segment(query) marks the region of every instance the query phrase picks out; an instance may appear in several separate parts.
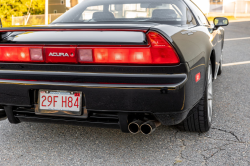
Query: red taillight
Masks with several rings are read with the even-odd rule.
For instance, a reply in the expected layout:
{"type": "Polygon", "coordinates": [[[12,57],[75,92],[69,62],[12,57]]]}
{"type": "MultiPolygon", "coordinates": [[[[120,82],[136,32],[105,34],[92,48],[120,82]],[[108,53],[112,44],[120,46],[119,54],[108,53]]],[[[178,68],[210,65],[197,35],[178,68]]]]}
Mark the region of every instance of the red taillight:
{"type": "Polygon", "coordinates": [[[150,49],[148,48],[98,48],[94,49],[94,62],[99,63],[115,63],[120,64],[118,63],[123,63],[130,64],[128,63],[137,64],[151,64],[152,61],[151,56],[150,49]]]}
{"type": "Polygon", "coordinates": [[[31,61],[30,59],[29,48],[27,47],[0,47],[0,61],[13,62],[27,62],[31,61]]]}
{"type": "Polygon", "coordinates": [[[93,63],[97,63],[124,64],[122,63],[131,64],[165,64],[172,65],[179,64],[180,62],[179,58],[173,47],[168,43],[166,39],[162,37],[159,33],[155,32],[149,32],[147,35],[150,42],[150,45],[147,47],[139,47],[141,46],[135,47],[113,48],[108,47],[102,48],[104,47],[98,48],[93,48],[93,63]]]}
{"type": "Polygon", "coordinates": [[[131,51],[131,63],[147,64],[152,64],[152,60],[151,55],[150,48],[144,48],[142,49],[135,49],[131,51]]]}
{"type": "Polygon", "coordinates": [[[150,41],[152,46],[151,48],[151,52],[153,64],[179,64],[180,62],[179,58],[177,54],[173,48],[159,33],[155,32],[149,32],[148,35],[148,37],[150,41]]]}
{"type": "Polygon", "coordinates": [[[160,34],[156,32],[150,32],[146,35],[150,43],[147,45],[139,46],[99,46],[101,45],[95,46],[82,47],[72,46],[48,47],[36,47],[32,46],[28,47],[18,47],[4,46],[0,47],[0,61],[13,62],[35,62],[58,63],[79,63],[86,64],[84,63],[97,64],[127,64],[164,65],[175,65],[181,63],[178,56],[174,49],[164,37],[160,34]]]}
{"type": "Polygon", "coordinates": [[[93,48],[93,63],[100,63],[121,64],[164,64],[173,65],[181,63],[177,54],[173,48],[159,33],[155,32],[150,32],[147,34],[149,41],[150,39],[150,45],[147,47],[131,47],[115,48],[107,47],[93,48]]]}

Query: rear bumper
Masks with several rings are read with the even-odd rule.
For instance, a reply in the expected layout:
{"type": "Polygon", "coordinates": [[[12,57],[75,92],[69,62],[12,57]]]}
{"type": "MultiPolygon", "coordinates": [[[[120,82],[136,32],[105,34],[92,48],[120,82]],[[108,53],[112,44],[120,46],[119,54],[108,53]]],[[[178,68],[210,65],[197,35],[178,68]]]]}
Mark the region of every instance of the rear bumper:
{"type": "MultiPolygon", "coordinates": [[[[145,78],[141,75],[137,75],[136,79],[142,82],[141,78],[147,80],[154,81],[165,80],[165,84],[117,84],[77,83],[56,82],[35,80],[4,79],[0,79],[0,105],[25,106],[31,106],[36,103],[35,98],[38,89],[59,90],[82,91],[85,97],[84,104],[88,109],[97,110],[113,110],[136,111],[164,112],[172,112],[181,109],[183,105],[184,93],[183,88],[187,80],[187,74],[178,74],[176,75],[167,75],[156,77],[149,77],[145,78]],[[169,84],[167,80],[171,81],[169,84]]],[[[126,77],[126,80],[130,81],[131,77],[126,77]]],[[[125,78],[117,77],[117,80],[125,78]]]]}
{"type": "MultiPolygon", "coordinates": [[[[62,90],[82,91],[84,95],[83,104],[89,112],[97,111],[112,112],[118,113],[123,112],[129,113],[133,112],[144,113],[150,113],[165,124],[170,125],[177,124],[185,118],[187,111],[184,110],[185,99],[184,94],[185,94],[184,89],[186,83],[188,79],[186,74],[179,74],[175,75],[169,75],[161,76],[160,79],[171,80],[171,82],[181,81],[179,83],[171,84],[150,84],[146,85],[132,84],[107,84],[75,83],[55,82],[19,80],[13,80],[0,79],[0,99],[1,105],[8,105],[17,108],[21,107],[34,108],[37,103],[37,94],[39,89],[62,90]]],[[[42,121],[39,117],[34,114],[31,109],[29,114],[20,116],[20,113],[17,117],[23,121],[29,120],[42,121]]],[[[87,123],[86,119],[84,122],[83,124],[87,123]]],[[[142,75],[138,75],[138,79],[142,75]]],[[[54,118],[50,118],[52,122],[54,118]]],[[[56,121],[64,121],[63,119],[56,121]]]]}
{"type": "Polygon", "coordinates": [[[13,108],[14,116],[21,121],[50,122],[70,123],[87,125],[88,124],[104,126],[104,123],[110,126],[119,126],[123,118],[119,117],[125,114],[126,116],[143,114],[152,116],[164,125],[174,125],[183,121],[193,106],[202,97],[204,78],[203,74],[200,82],[194,85],[194,75],[187,70],[176,74],[172,74],[156,73],[148,74],[142,73],[132,74],[132,72],[128,74],[97,73],[67,72],[39,71],[17,70],[0,70],[0,106],[10,106],[13,108]],[[36,115],[34,109],[37,104],[37,95],[39,89],[58,90],[82,91],[85,97],[83,99],[83,106],[88,110],[88,117],[57,117],[36,115]],[[104,117],[98,118],[92,118],[95,112],[109,115],[114,114],[118,116],[115,121],[110,120],[103,122],[104,117]],[[25,112],[23,109],[30,110],[25,112]]]}

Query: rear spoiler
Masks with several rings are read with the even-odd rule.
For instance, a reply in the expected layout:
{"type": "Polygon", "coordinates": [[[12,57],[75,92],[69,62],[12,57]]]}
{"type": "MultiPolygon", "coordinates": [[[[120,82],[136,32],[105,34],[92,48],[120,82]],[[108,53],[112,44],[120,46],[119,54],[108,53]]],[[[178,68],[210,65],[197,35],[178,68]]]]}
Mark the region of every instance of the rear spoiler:
{"type": "Polygon", "coordinates": [[[37,26],[33,27],[20,27],[0,28],[0,39],[1,43],[10,44],[10,43],[23,44],[106,44],[111,45],[111,44],[115,45],[119,44],[126,45],[136,45],[134,44],[142,45],[146,45],[147,43],[146,33],[149,29],[133,27],[128,28],[123,26],[124,27],[118,26],[120,27],[107,28],[107,26],[101,26],[90,28],[90,26],[37,26]],[[38,35],[42,32],[46,35],[38,35]],[[34,33],[28,33],[32,31],[34,33]],[[19,36],[16,38],[17,34],[19,36]]]}
{"type": "MultiPolygon", "coordinates": [[[[24,26],[4,28],[0,28],[0,41],[4,40],[7,37],[13,32],[39,32],[58,31],[56,32],[68,31],[68,32],[72,31],[76,32],[77,31],[81,32],[88,31],[121,31],[126,32],[124,31],[131,32],[139,32],[146,33],[149,29],[145,27],[127,27],[121,26],[113,27],[108,25],[108,26],[66,26],[51,25],[47,26],[24,26]]],[[[58,41],[57,43],[59,44],[60,42],[58,41]]],[[[144,42],[140,44],[145,44],[144,42]]]]}

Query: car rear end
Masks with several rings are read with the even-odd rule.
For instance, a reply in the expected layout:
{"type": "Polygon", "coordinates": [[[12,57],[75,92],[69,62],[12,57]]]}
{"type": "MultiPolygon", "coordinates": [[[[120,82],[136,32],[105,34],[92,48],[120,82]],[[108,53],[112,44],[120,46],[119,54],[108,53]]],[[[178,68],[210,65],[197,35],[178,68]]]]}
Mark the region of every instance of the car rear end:
{"type": "MultiPolygon", "coordinates": [[[[94,0],[89,0],[72,9],[49,26],[28,27],[1,29],[0,60],[0,104],[3,109],[2,118],[6,115],[11,123],[19,123],[25,121],[33,122],[60,123],[118,128],[125,132],[138,133],[127,126],[137,126],[137,131],[144,124],[148,134],[160,124],[167,125],[174,125],[183,121],[197,100],[194,94],[194,87],[192,83],[189,67],[178,47],[170,37],[175,33],[180,32],[183,28],[176,26],[187,24],[193,25],[194,19],[184,2],[180,0],[174,1],[161,1],[154,3],[148,0],[143,0],[122,2],[115,0],[98,1],[94,0]],[[136,6],[138,11],[132,13],[136,17],[131,17],[130,7],[136,6]],[[143,12],[148,16],[140,17],[143,12]],[[164,23],[175,25],[165,25],[164,23]],[[87,17],[91,14],[92,18],[87,17]]],[[[200,83],[197,89],[202,89],[204,84],[200,83]]]]}
{"type": "MultiPolygon", "coordinates": [[[[59,34],[53,29],[43,29],[38,32],[34,29],[31,31],[27,29],[24,33],[18,29],[18,35],[13,39],[11,43],[1,43],[0,50],[1,56],[0,85],[0,102],[6,112],[11,123],[17,123],[24,121],[67,123],[71,123],[79,125],[84,124],[122,128],[122,122],[125,122],[123,131],[127,131],[127,123],[138,117],[146,117],[153,120],[161,120],[162,115],[183,110],[184,94],[183,88],[186,81],[188,69],[186,63],[180,63],[180,59],[172,45],[167,40],[164,36],[157,32],[148,30],[128,30],[123,29],[119,30],[108,29],[104,31],[94,30],[91,31],[82,29],[78,31],[72,30],[62,30],[59,34]],[[94,41],[91,43],[74,44],[75,41],[63,41],[69,39],[77,32],[78,36],[82,36],[81,33],[87,38],[84,34],[102,34],[91,38],[99,41],[103,40],[105,42],[98,42],[94,41]],[[63,39],[55,39],[56,35],[63,35],[68,36],[63,39]],[[49,44],[60,40],[61,44],[49,44]],[[132,36],[136,36],[138,40],[128,38],[132,36]],[[126,43],[117,41],[117,40],[126,41],[126,43]],[[48,41],[41,39],[46,37],[48,41]],[[53,32],[54,36],[48,35],[53,32]],[[43,40],[43,44],[38,43],[43,40]],[[110,38],[106,37],[110,34],[110,38]]],[[[173,118],[170,123],[176,123],[173,118]]],[[[74,37],[76,41],[80,38],[74,37]]]]}

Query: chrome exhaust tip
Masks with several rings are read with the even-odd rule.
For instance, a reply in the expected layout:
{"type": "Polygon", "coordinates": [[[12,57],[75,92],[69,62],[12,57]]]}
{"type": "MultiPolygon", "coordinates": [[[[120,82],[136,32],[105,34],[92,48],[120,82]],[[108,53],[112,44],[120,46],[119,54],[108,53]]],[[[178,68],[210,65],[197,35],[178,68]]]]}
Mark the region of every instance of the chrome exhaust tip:
{"type": "Polygon", "coordinates": [[[128,125],[128,129],[130,133],[135,134],[139,133],[140,131],[140,127],[144,122],[140,120],[137,120],[132,122],[128,125]]]}
{"type": "Polygon", "coordinates": [[[161,123],[157,121],[148,121],[144,123],[143,123],[140,127],[141,132],[145,135],[147,135],[152,134],[155,130],[155,129],[161,125],[161,123]]]}

